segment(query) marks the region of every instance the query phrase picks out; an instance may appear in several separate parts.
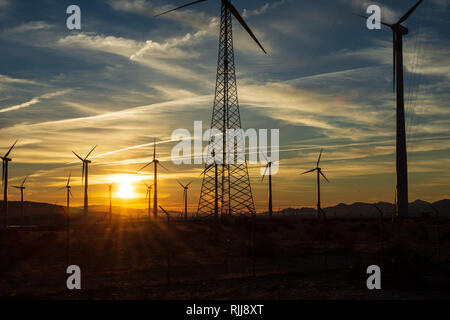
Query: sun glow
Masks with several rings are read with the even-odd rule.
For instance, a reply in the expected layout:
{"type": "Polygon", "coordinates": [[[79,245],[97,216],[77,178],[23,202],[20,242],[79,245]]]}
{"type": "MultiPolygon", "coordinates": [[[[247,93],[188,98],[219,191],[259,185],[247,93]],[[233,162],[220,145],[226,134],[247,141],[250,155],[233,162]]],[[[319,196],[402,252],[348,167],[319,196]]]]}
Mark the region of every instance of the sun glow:
{"type": "Polygon", "coordinates": [[[121,198],[124,199],[131,199],[136,197],[133,184],[138,181],[142,178],[136,175],[126,174],[118,174],[120,175],[115,175],[111,177],[111,179],[116,185],[116,196],[121,198]]]}
{"type": "Polygon", "coordinates": [[[127,183],[121,183],[118,188],[117,195],[119,197],[125,199],[130,199],[135,197],[133,186],[127,183]]]}

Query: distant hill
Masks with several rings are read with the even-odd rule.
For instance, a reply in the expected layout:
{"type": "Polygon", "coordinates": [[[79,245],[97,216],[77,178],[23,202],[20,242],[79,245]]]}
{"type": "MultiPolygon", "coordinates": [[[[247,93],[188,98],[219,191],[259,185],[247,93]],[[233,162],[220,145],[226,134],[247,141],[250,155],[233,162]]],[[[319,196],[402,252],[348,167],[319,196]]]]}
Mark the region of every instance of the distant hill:
{"type": "MultiPolygon", "coordinates": [[[[341,203],[335,206],[327,207],[323,209],[328,217],[380,217],[380,212],[375,208],[374,204],[360,202],[356,202],[352,204],[347,204],[341,203]]],[[[446,199],[431,203],[421,200],[417,200],[409,204],[409,213],[411,217],[434,216],[438,214],[434,211],[436,210],[441,217],[450,217],[450,199],[446,199]]],[[[301,215],[307,217],[315,217],[317,214],[315,208],[308,208],[287,208],[280,211],[280,214],[285,215],[293,214],[294,215],[301,215]]],[[[383,216],[387,217],[392,215],[395,210],[394,204],[385,202],[379,202],[375,204],[383,213],[383,216]]]]}
{"type": "MultiPolygon", "coordinates": [[[[352,204],[347,204],[341,203],[335,206],[327,207],[323,209],[328,217],[379,217],[380,214],[373,204],[360,202],[356,202],[352,204]]],[[[444,199],[431,203],[421,200],[417,200],[409,204],[410,217],[420,217],[433,216],[450,217],[450,199],[444,199]]],[[[24,204],[25,215],[42,216],[56,216],[63,217],[65,214],[65,207],[52,204],[26,201],[24,204]]],[[[316,212],[315,208],[307,207],[301,208],[287,208],[280,210],[279,214],[284,215],[297,215],[305,217],[316,217],[316,212]]],[[[149,213],[144,209],[113,207],[113,213],[128,216],[143,216],[149,213]]],[[[387,217],[391,216],[395,209],[394,204],[385,202],[379,202],[375,204],[383,213],[383,216],[387,217]]],[[[20,216],[20,202],[16,201],[9,201],[9,214],[11,218],[20,216]]],[[[94,205],[89,207],[91,212],[101,213],[105,213],[109,211],[109,206],[94,205]]],[[[73,207],[71,210],[73,214],[82,213],[82,207],[73,207]]],[[[170,211],[169,214],[179,214],[179,212],[170,211]]],[[[0,209],[4,201],[0,200],[0,209]]],[[[266,211],[261,214],[267,214],[266,211]]]]}

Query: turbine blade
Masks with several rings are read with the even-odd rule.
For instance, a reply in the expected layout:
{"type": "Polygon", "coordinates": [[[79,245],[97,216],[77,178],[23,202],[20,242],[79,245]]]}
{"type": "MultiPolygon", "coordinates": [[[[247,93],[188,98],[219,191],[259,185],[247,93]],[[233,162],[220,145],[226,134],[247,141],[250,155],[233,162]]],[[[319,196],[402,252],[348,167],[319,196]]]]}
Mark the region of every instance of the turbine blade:
{"type": "Polygon", "coordinates": [[[152,161],[148,163],[140,169],[136,172],[140,172],[141,171],[154,162],[154,160],[152,160],[152,161]]]}
{"type": "Polygon", "coordinates": [[[393,92],[395,92],[396,84],[396,48],[396,34],[394,30],[395,29],[392,29],[393,35],[393,92]]]}
{"type": "Polygon", "coordinates": [[[94,146],[91,150],[86,156],[84,159],[85,161],[93,151],[97,146],[98,145],[94,146]]]}
{"type": "Polygon", "coordinates": [[[323,177],[323,179],[324,177],[326,181],[329,182],[329,181],[320,169],[319,172],[323,177]]]}
{"type": "Polygon", "coordinates": [[[148,184],[144,182],[143,184],[147,187],[148,190],[149,186],[147,185],[148,184]]]}
{"type": "Polygon", "coordinates": [[[228,1],[224,1],[222,0],[222,1],[228,8],[235,17],[246,31],[247,31],[254,41],[255,41],[265,54],[267,54],[267,53],[256,37],[251,30],[239,13],[235,7],[228,1]]]}
{"type": "Polygon", "coordinates": [[[21,187],[17,186],[11,186],[14,188],[21,189],[21,187]]]}
{"type": "Polygon", "coordinates": [[[185,187],[181,182],[177,180],[177,181],[182,188],[186,188],[185,187]]]}
{"type": "Polygon", "coordinates": [[[208,0],[199,0],[192,2],[169,10],[158,14],[153,17],[156,17],[172,12],[177,10],[183,8],[199,3],[207,1],[208,0]]]}
{"type": "Polygon", "coordinates": [[[260,153],[262,154],[264,159],[265,159],[266,162],[268,162],[268,160],[264,153],[260,153]]]}
{"type": "Polygon", "coordinates": [[[157,159],[156,158],[156,138],[154,138],[154,149],[153,160],[157,159]]]}
{"type": "Polygon", "coordinates": [[[5,155],[4,157],[6,157],[4,158],[8,157],[9,154],[14,147],[18,141],[19,140],[16,140],[13,145],[12,145],[8,151],[5,155]]]}
{"type": "Polygon", "coordinates": [[[397,23],[398,24],[399,24],[405,21],[416,9],[421,3],[424,0],[419,0],[405,15],[401,17],[397,23]]]}
{"type": "Polygon", "coordinates": [[[302,175],[308,173],[312,172],[318,169],[315,168],[313,169],[312,169],[308,171],[301,173],[302,175]]]}
{"type": "Polygon", "coordinates": [[[23,187],[24,184],[28,177],[29,176],[26,176],[23,181],[21,185],[23,187]]]}
{"type": "Polygon", "coordinates": [[[146,195],[145,199],[147,199],[149,194],[149,189],[147,189],[146,195]]]}
{"type": "Polygon", "coordinates": [[[5,173],[5,168],[6,170],[5,165],[5,161],[3,161],[2,164],[2,189],[4,185],[5,173]]]}
{"type": "Polygon", "coordinates": [[[267,172],[268,166],[270,165],[267,164],[265,168],[265,170],[263,176],[261,180],[262,183],[267,172]]]}
{"type": "MultiPolygon", "coordinates": [[[[369,17],[370,16],[362,15],[357,13],[351,12],[349,12],[350,14],[361,17],[365,19],[368,19],[369,17]]],[[[389,24],[382,21],[379,22],[384,25],[392,28],[392,24],[389,24]]]]}
{"type": "Polygon", "coordinates": [[[316,166],[318,167],[320,162],[321,157],[323,150],[324,149],[321,149],[318,159],[316,166]]]}
{"type": "Polygon", "coordinates": [[[72,191],[69,189],[69,192],[70,196],[74,197],[73,196],[72,191]]]}
{"type": "Polygon", "coordinates": [[[73,151],[72,151],[76,157],[80,159],[82,161],[84,160],[77,154],[73,151]]]}
{"type": "Polygon", "coordinates": [[[159,162],[157,163],[168,172],[170,172],[169,168],[168,170],[164,165],[161,164],[163,163],[159,162]]]}
{"type": "Polygon", "coordinates": [[[190,181],[186,186],[187,187],[194,181],[190,181]]]}
{"type": "Polygon", "coordinates": [[[70,181],[71,177],[71,173],[69,173],[68,181],[67,182],[66,186],[69,186],[70,181]]]}

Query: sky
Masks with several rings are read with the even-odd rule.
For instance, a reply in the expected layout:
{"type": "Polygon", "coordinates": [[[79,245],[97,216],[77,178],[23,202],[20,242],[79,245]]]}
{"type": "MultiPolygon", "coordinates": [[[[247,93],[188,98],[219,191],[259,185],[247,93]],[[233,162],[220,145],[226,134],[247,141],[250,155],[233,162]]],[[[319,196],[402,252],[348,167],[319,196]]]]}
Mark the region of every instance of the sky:
{"type": "MultiPolygon", "coordinates": [[[[157,18],[155,14],[185,3],[179,0],[35,1],[0,0],[0,153],[4,155],[15,140],[20,139],[11,153],[10,185],[17,185],[27,176],[25,200],[65,204],[65,191],[60,189],[72,173],[73,205],[82,205],[81,164],[72,151],[84,156],[97,144],[91,156],[89,183],[90,204],[101,205],[108,202],[107,183],[116,182],[113,204],[138,208],[146,207],[144,182],[152,183],[152,169],[136,175],[137,170],[153,158],[153,137],[157,137],[157,155],[168,171],[160,170],[158,175],[159,201],[166,208],[176,210],[182,206],[182,189],[177,182],[193,182],[189,190],[189,211],[195,212],[200,194],[202,165],[174,165],[171,160],[171,150],[177,142],[170,140],[174,129],[184,128],[193,132],[194,121],[203,121],[205,131],[211,120],[216,72],[220,7],[220,1],[213,0],[157,18]],[[68,30],[66,8],[73,3],[81,8],[81,30],[68,30]]],[[[368,30],[364,20],[349,13],[363,14],[370,4],[380,5],[382,21],[396,22],[416,1],[324,0],[240,0],[232,1],[267,51],[266,56],[235,20],[233,26],[236,69],[242,128],[280,129],[280,170],[272,178],[274,208],[314,206],[316,202],[316,176],[299,174],[313,168],[319,153],[323,147],[321,166],[330,182],[321,184],[322,206],[358,202],[394,201],[395,183],[395,98],[392,88],[392,35],[390,29],[368,30]]],[[[445,0],[425,0],[404,24],[410,30],[404,40],[405,93],[410,201],[417,199],[434,201],[450,197],[450,81],[450,3],[445,0]]],[[[262,182],[259,167],[250,167],[249,173],[257,211],[267,210],[267,181],[262,182]]],[[[9,200],[19,200],[19,190],[9,189],[9,200]]]]}

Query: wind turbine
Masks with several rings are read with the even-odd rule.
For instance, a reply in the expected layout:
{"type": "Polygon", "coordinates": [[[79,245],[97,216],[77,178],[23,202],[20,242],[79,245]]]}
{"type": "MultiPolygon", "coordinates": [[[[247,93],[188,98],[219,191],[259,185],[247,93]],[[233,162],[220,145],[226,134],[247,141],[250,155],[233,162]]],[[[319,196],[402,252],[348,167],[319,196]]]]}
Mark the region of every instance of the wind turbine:
{"type": "Polygon", "coordinates": [[[112,214],[112,189],[114,185],[114,182],[111,183],[106,186],[108,186],[109,200],[109,221],[111,224],[112,214]]]}
{"type": "Polygon", "coordinates": [[[184,215],[185,213],[185,219],[187,219],[187,201],[189,185],[193,182],[192,181],[185,185],[178,181],[178,182],[183,189],[183,197],[185,209],[184,215]]]}
{"type": "MultiPolygon", "coordinates": [[[[398,211],[398,216],[403,217],[408,217],[408,188],[407,165],[407,156],[406,141],[405,122],[404,99],[403,66],[403,36],[408,34],[408,29],[400,24],[405,22],[408,18],[424,0],[420,0],[409,10],[395,23],[391,24],[380,21],[381,24],[390,28],[391,28],[393,36],[393,77],[394,83],[393,88],[396,89],[396,169],[398,197],[397,199],[398,211]]],[[[357,15],[365,18],[369,17],[357,14],[357,15]]]]}
{"type": "Polygon", "coordinates": [[[269,217],[271,218],[273,214],[272,203],[272,173],[271,168],[273,163],[272,161],[268,161],[268,160],[264,155],[264,157],[267,162],[263,176],[261,180],[262,183],[267,173],[267,169],[269,172],[268,171],[269,178],[268,176],[269,182],[269,205],[268,203],[269,211],[269,217]]]}
{"type": "Polygon", "coordinates": [[[8,157],[11,151],[14,147],[16,144],[18,140],[16,140],[5,155],[2,157],[0,157],[2,160],[2,183],[4,196],[3,197],[3,206],[4,212],[3,223],[5,228],[7,227],[8,211],[8,162],[12,161],[12,159],[8,157]]]}
{"type": "Polygon", "coordinates": [[[82,161],[83,166],[82,169],[82,185],[83,183],[83,178],[84,180],[84,214],[86,215],[88,212],[88,166],[91,162],[91,161],[87,159],[92,152],[97,146],[94,146],[84,159],[82,158],[77,154],[73,151],[72,151],[77,158],[82,161]]]}
{"type": "Polygon", "coordinates": [[[146,200],[148,197],[148,215],[150,218],[151,214],[151,194],[152,186],[154,185],[149,185],[145,183],[143,184],[145,185],[147,189],[146,194],[146,200]]]}
{"type": "Polygon", "coordinates": [[[322,175],[324,179],[328,182],[330,182],[329,181],[323,173],[321,168],[319,166],[320,161],[322,153],[323,150],[321,150],[318,158],[317,163],[315,168],[302,173],[302,175],[308,173],[316,171],[317,173],[317,189],[318,193],[317,198],[318,202],[317,203],[317,207],[318,217],[321,218],[325,218],[325,212],[321,209],[320,194],[320,175],[322,175]]]}
{"type": "Polygon", "coordinates": [[[66,189],[66,200],[67,212],[69,212],[70,206],[70,196],[73,196],[71,190],[70,181],[71,177],[71,173],[69,173],[69,176],[65,187],[62,187],[66,189]]]}
{"type": "Polygon", "coordinates": [[[157,171],[158,165],[159,165],[166,170],[169,171],[168,169],[164,167],[156,157],[156,137],[154,140],[154,147],[153,160],[149,163],[148,163],[139,170],[138,169],[138,173],[148,166],[153,163],[154,165],[154,195],[153,202],[154,200],[153,208],[153,212],[154,218],[156,218],[158,213],[158,209],[157,190],[157,171]]]}
{"type": "Polygon", "coordinates": [[[22,225],[24,221],[24,211],[23,194],[23,190],[27,188],[24,185],[25,181],[27,180],[28,176],[26,176],[22,182],[20,186],[13,186],[14,188],[19,189],[20,189],[21,197],[21,215],[22,225]]]}

